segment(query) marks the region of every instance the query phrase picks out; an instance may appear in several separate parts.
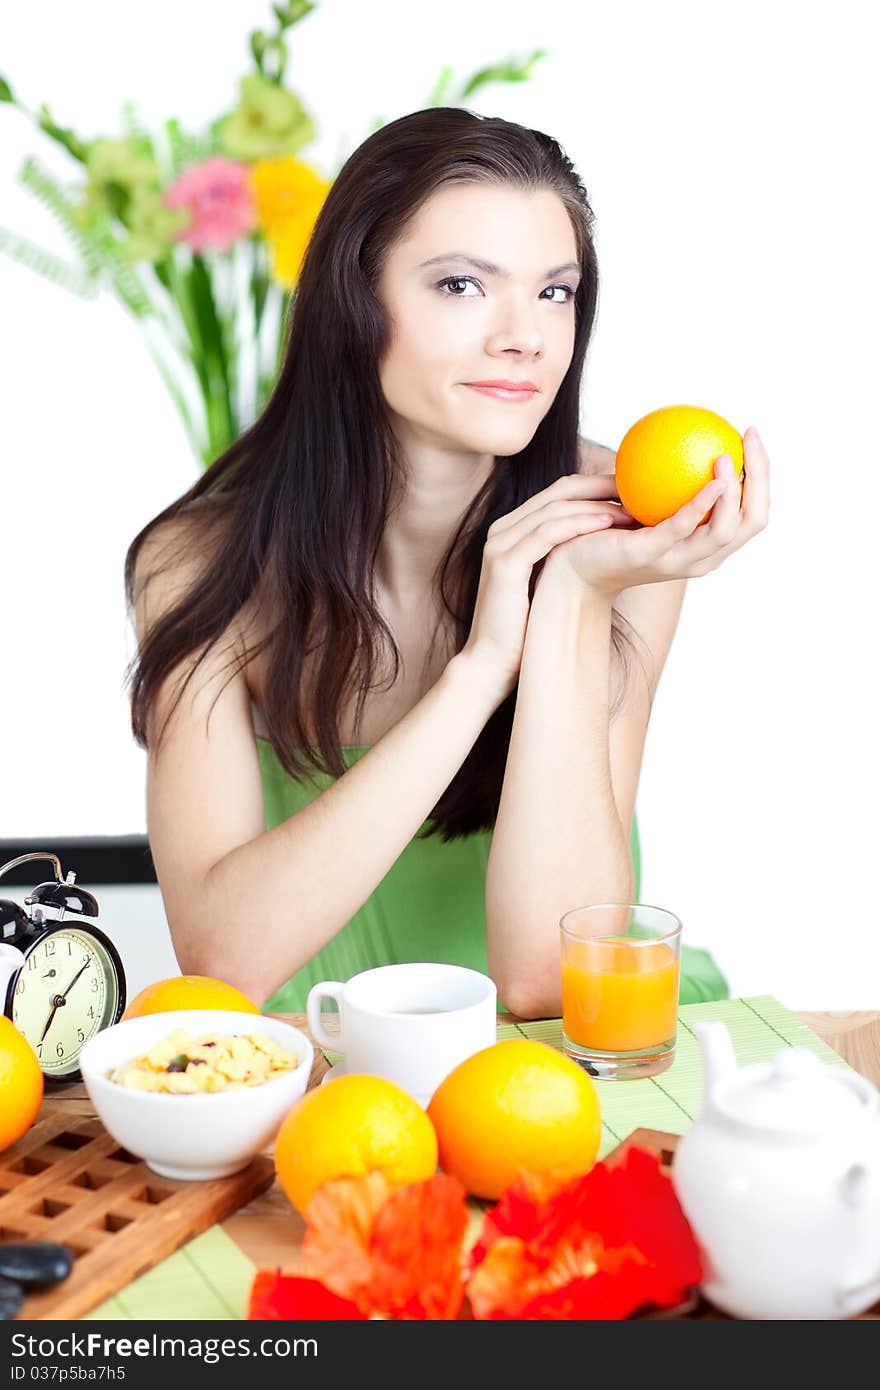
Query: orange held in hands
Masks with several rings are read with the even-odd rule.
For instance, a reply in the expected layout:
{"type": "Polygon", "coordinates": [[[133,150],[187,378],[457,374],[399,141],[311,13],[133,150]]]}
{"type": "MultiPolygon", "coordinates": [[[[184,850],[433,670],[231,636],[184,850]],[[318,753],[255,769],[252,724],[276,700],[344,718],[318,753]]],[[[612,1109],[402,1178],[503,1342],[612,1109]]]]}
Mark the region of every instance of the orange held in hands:
{"type": "Polygon", "coordinates": [[[741,435],[724,418],[712,411],[695,406],[677,405],[655,410],[635,422],[625,434],[616,453],[615,480],[620,500],[624,508],[643,525],[653,526],[673,515],[713,479],[715,460],[723,454],[730,455],[741,483],[743,476],[743,441],[741,435]]]}
{"type": "Polygon", "coordinates": [[[379,1169],[393,1186],[426,1181],[437,1168],[437,1136],[426,1113],[414,1098],[390,1081],[370,1075],[352,1074],[339,1077],[307,1093],[293,1108],[283,1122],[276,1138],[274,1156],[278,1180],[292,1204],[303,1214],[315,1190],[327,1181],[358,1177],[379,1169]]]}
{"type": "Polygon", "coordinates": [[[566,1181],[593,1169],[601,1142],[601,1119],[597,1088],[577,1063],[544,1043],[522,1038],[499,1042],[467,1058],[446,1077],[434,1094],[427,1111],[438,1134],[440,1168],[458,1179],[473,1196],[496,1199],[513,1182],[521,1168],[566,1181]]]}
{"type": "Polygon", "coordinates": [[[36,1118],[42,1101],[44,1086],[43,1074],[36,1053],[24,1036],[7,1017],[0,1015],[0,1151],[7,1149],[26,1133],[36,1118]]]}
{"type": "Polygon", "coordinates": [[[205,1010],[228,1010],[256,1014],[261,1012],[260,1008],[235,987],[215,978],[197,975],[181,975],[156,982],[142,989],[129,1003],[123,1015],[124,1020],[151,1014],[190,1009],[205,1010]]]}

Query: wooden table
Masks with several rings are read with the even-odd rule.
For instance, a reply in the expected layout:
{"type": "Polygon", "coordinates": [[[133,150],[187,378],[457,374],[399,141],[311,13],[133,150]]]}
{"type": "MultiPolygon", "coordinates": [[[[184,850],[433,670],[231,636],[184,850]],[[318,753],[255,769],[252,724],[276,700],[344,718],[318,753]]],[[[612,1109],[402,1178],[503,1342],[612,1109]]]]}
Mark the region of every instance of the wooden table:
{"type": "MultiPolygon", "coordinates": [[[[299,1270],[299,1247],[304,1231],[304,1224],[276,1181],[268,1190],[222,1222],[222,1227],[259,1268],[281,1269],[289,1273],[299,1270]]],[[[797,1016],[820,1036],[856,1070],[880,1087],[880,1012],[798,1012],[797,1016]]],[[[56,1093],[47,1093],[41,1113],[49,1113],[59,1107],[70,1113],[95,1115],[83,1085],[77,1084],[56,1093]]],[[[314,1062],[308,1089],[318,1085],[329,1065],[316,1045],[314,1062]]],[[[310,1036],[305,1014],[278,1014],[273,1016],[289,1022],[310,1036]]],[[[499,1015],[504,1022],[515,1021],[512,1016],[499,1015]]]]}

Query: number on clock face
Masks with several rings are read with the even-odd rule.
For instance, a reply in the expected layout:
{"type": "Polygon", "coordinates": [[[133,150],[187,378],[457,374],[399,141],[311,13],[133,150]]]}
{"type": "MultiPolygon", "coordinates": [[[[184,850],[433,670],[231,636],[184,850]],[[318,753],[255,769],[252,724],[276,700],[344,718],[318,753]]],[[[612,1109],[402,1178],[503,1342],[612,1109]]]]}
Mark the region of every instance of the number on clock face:
{"type": "Polygon", "coordinates": [[[13,1021],[32,1045],[45,1072],[62,1076],[76,1068],[82,1046],[114,1017],[117,1001],[116,975],[111,959],[101,943],[85,931],[64,928],[41,940],[29,954],[19,974],[13,996],[13,1021]]]}

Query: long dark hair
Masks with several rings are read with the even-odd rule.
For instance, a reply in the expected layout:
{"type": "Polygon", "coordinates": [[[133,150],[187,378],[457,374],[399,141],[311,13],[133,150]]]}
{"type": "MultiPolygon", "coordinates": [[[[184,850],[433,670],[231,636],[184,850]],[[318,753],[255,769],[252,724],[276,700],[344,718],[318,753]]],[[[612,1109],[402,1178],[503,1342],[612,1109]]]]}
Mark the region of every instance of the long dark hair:
{"type": "MultiPolygon", "coordinates": [[[[347,770],[340,753],[339,714],[345,696],[356,693],[356,728],[386,643],[398,675],[400,652],[373,599],[373,571],[391,499],[403,465],[380,388],[379,367],[390,329],[375,289],[388,251],[426,200],[444,184],[471,183],[553,190],[562,199],[574,230],[581,275],[575,298],[576,328],[572,360],[553,403],[526,447],[494,468],[454,534],[435,579],[458,651],[470,632],[488,526],[564,474],[578,470],[579,385],[598,300],[598,269],[592,234],[594,219],[585,188],[557,141],[540,131],[452,106],[418,110],[386,125],[361,144],[339,172],[316,219],[288,316],[283,364],[271,397],[259,418],[189,489],[139,531],[125,557],[125,589],[130,612],[135,602],[135,562],[146,537],[165,520],[188,515],[221,543],[197,548],[207,558],[196,582],[150,631],[128,669],[133,737],[146,749],[148,718],[162,681],[190,654],[201,652],[188,677],[248,603],[265,603],[272,622],[258,643],[237,654],[233,676],[256,653],[268,649],[262,716],[284,770],[298,779],[317,769],[337,777],[347,770]],[[310,649],[321,653],[315,680],[307,690],[302,661],[310,649]]],[[[464,762],[433,809],[424,834],[441,833],[444,841],[495,825],[517,693],[513,691],[488,720],[464,762]]],[[[612,620],[612,646],[626,674],[632,643],[616,610],[612,620]]],[[[553,691],[547,691],[548,717],[552,717],[553,691]]]]}

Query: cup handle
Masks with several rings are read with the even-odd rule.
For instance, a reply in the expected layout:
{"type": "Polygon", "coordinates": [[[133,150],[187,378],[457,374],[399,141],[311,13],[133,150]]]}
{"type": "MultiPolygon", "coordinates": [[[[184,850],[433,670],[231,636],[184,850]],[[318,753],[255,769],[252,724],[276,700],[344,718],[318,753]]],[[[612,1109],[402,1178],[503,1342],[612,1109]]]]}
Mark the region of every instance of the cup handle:
{"type": "Polygon", "coordinates": [[[310,988],[306,1003],[306,1010],[309,1029],[313,1037],[321,1046],[337,1052],[342,1051],[343,1031],[343,1003],[345,986],[343,982],[335,981],[323,981],[310,988]],[[337,1034],[328,1034],[321,1021],[321,1001],[325,998],[333,999],[337,1003],[340,1017],[340,1028],[337,1034]]]}

